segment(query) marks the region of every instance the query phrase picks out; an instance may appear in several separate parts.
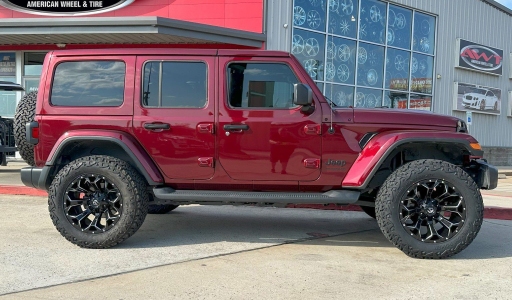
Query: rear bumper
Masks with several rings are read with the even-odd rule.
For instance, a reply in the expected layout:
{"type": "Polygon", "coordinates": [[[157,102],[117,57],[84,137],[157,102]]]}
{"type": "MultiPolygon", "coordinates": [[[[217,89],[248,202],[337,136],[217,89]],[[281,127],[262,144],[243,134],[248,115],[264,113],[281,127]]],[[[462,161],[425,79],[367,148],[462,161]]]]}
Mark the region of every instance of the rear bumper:
{"type": "Polygon", "coordinates": [[[48,186],[46,182],[48,177],[49,168],[47,167],[40,168],[36,167],[26,167],[22,168],[20,173],[22,182],[27,186],[43,190],[47,190],[49,186],[48,186]]]}
{"type": "Polygon", "coordinates": [[[495,167],[489,164],[483,159],[474,160],[478,166],[478,170],[475,175],[474,179],[477,185],[482,189],[491,190],[496,188],[498,183],[498,169],[495,167]]]}

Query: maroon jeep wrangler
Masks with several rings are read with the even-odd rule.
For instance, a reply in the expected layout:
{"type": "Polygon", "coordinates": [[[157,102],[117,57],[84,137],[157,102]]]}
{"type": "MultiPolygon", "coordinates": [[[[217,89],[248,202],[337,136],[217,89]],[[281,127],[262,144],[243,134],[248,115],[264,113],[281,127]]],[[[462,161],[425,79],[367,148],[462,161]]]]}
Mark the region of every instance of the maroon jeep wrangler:
{"type": "Polygon", "coordinates": [[[382,108],[369,109],[338,106],[323,95],[296,59],[290,53],[257,50],[177,49],[136,49],[61,51],[50,52],[46,57],[38,93],[25,95],[16,112],[15,129],[21,154],[32,167],[24,168],[20,174],[25,185],[49,191],[49,213],[58,231],[72,243],[88,248],[108,248],[120,243],[136,232],[148,213],[167,213],[180,205],[193,204],[233,204],[283,206],[300,203],[316,204],[359,205],[368,215],[375,217],[385,237],[409,256],[421,258],[444,258],[458,253],[470,244],[477,234],[483,221],[483,202],[479,189],[494,189],[497,185],[497,170],[484,161],[480,145],[467,131],[466,124],[458,118],[417,111],[382,108]]]}

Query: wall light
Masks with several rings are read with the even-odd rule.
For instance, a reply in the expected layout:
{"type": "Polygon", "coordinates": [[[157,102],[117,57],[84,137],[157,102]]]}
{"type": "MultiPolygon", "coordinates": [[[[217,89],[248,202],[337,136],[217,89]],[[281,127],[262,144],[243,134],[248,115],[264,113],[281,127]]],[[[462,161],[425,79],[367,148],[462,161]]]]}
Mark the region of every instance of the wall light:
{"type": "Polygon", "coordinates": [[[59,48],[65,48],[66,46],[66,44],[58,43],[60,44],[54,44],[59,48]]]}

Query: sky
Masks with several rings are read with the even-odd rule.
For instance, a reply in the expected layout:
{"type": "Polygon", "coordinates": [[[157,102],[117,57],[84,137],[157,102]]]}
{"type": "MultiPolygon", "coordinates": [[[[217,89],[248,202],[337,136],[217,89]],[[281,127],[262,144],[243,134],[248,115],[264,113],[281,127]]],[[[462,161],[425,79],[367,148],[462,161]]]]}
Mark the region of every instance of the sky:
{"type": "Polygon", "coordinates": [[[512,9],[512,0],[494,0],[497,2],[511,9],[512,9]]]}

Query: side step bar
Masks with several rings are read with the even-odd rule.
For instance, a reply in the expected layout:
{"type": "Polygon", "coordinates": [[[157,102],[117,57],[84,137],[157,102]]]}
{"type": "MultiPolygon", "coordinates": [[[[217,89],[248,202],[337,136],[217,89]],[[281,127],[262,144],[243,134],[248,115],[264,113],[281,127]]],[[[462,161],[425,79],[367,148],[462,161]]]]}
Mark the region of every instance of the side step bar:
{"type": "Polygon", "coordinates": [[[247,203],[286,204],[290,203],[297,204],[301,203],[314,204],[325,204],[332,203],[346,205],[355,203],[359,199],[360,191],[344,190],[334,190],[322,193],[310,193],[270,192],[249,192],[227,191],[207,191],[185,190],[175,190],[169,187],[156,187],[152,189],[155,197],[154,204],[168,204],[172,203],[179,204],[192,204],[196,203],[201,204],[226,204],[247,203]]]}

